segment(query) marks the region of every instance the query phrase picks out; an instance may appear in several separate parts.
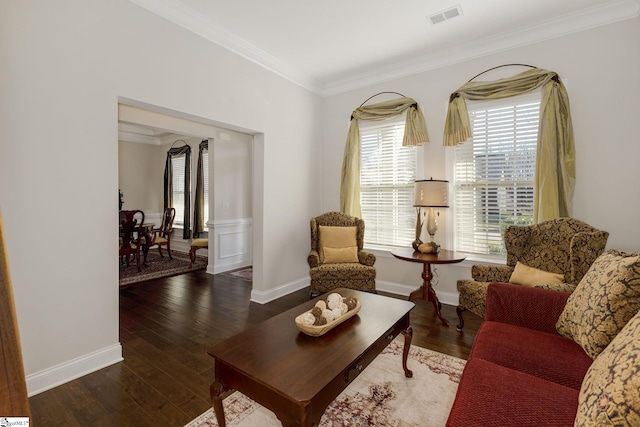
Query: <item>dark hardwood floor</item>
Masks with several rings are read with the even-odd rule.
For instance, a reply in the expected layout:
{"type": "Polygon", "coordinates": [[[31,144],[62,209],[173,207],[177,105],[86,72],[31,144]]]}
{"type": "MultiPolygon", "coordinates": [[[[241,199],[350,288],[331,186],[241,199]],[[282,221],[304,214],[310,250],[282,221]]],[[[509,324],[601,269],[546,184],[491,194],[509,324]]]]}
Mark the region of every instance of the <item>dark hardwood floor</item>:
{"type": "MultiPolygon", "coordinates": [[[[210,408],[209,389],[213,374],[213,359],[205,352],[211,345],[257,323],[308,300],[309,289],[301,290],[264,305],[249,302],[251,287],[249,282],[222,275],[212,276],[201,271],[120,288],[120,340],[123,347],[124,361],[29,398],[33,426],[182,426],[210,408]]],[[[432,304],[418,300],[410,318],[414,332],[412,344],[466,359],[481,319],[467,312],[464,333],[457,333],[455,326],[457,319],[454,307],[442,305],[442,314],[453,323],[448,327],[441,325],[436,316],[432,304]]]]}

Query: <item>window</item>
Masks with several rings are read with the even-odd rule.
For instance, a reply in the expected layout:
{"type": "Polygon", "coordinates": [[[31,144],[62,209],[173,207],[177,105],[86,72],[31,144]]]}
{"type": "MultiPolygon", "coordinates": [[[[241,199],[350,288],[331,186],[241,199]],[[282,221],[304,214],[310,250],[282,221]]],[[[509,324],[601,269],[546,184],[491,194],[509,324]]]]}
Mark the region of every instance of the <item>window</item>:
{"type": "Polygon", "coordinates": [[[454,171],[455,193],[455,250],[471,253],[505,255],[503,236],[504,229],[510,224],[527,225],[532,223],[533,215],[534,181],[537,139],[540,109],[540,90],[530,94],[498,100],[467,103],[473,135],[473,139],[455,147],[456,158],[454,171]]]}
{"type": "Polygon", "coordinates": [[[174,223],[176,225],[184,226],[185,198],[185,167],[186,155],[181,155],[173,156],[171,161],[172,169],[172,195],[173,207],[175,208],[176,212],[174,223]]]}
{"type": "Polygon", "coordinates": [[[402,146],[404,131],[404,121],[400,122],[395,121],[391,123],[387,122],[383,125],[367,127],[361,127],[361,156],[360,199],[362,216],[365,222],[365,244],[369,246],[409,246],[415,237],[415,226],[416,216],[413,204],[416,158],[415,148],[402,146]]]}

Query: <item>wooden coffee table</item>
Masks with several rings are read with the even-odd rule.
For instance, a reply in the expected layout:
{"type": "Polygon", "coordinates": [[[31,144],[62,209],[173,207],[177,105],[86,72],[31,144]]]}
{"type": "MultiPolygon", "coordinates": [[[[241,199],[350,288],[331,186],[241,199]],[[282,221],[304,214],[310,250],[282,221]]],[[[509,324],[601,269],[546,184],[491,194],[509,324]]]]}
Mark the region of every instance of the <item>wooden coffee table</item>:
{"type": "Polygon", "coordinates": [[[208,352],[215,360],[214,381],[210,388],[212,403],[219,426],[224,427],[225,421],[222,403],[223,394],[229,390],[235,389],[274,412],[284,426],[317,426],[326,408],[400,332],[404,334],[404,347],[402,365],[406,376],[411,377],[412,373],[407,367],[407,359],[412,337],[409,314],[415,303],[359,291],[344,289],[337,289],[342,296],[354,296],[360,300],[362,306],[360,312],[320,337],[308,336],[298,330],[294,322],[295,317],[312,308],[318,298],[324,298],[326,294],[265,321],[211,347],[208,352]]]}

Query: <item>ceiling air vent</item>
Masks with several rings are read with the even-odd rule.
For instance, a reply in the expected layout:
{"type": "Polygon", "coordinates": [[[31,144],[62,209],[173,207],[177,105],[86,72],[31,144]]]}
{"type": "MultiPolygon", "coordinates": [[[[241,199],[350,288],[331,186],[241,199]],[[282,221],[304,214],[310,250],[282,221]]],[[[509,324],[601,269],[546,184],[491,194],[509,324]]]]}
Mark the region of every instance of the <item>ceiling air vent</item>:
{"type": "Polygon", "coordinates": [[[430,16],[429,17],[430,23],[434,25],[454,18],[462,15],[462,10],[460,5],[456,5],[456,6],[439,12],[430,16]]]}

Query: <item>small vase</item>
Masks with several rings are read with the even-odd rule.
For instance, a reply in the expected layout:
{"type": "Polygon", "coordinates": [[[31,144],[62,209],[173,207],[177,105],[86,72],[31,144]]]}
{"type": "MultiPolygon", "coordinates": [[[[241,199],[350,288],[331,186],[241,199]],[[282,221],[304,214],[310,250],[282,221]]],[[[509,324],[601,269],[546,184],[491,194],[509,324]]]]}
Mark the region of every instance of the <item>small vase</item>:
{"type": "Polygon", "coordinates": [[[418,251],[419,246],[423,243],[420,239],[417,239],[412,242],[412,246],[414,250],[414,251],[418,251]]]}

